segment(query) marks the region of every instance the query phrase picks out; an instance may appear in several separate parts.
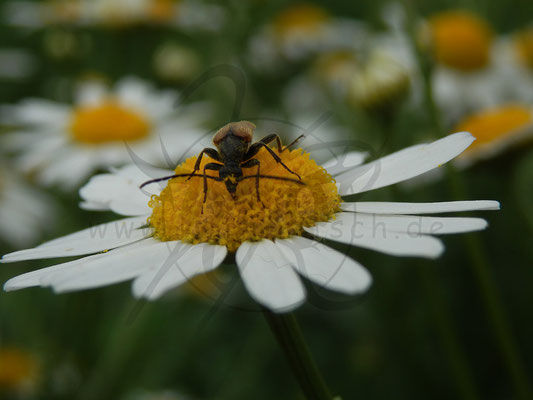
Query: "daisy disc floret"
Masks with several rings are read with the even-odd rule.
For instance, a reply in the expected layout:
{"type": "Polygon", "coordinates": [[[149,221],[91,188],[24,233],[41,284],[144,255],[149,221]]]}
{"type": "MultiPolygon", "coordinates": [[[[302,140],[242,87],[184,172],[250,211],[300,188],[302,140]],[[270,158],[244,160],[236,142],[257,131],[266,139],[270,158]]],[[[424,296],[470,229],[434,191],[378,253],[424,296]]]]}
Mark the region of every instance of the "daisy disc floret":
{"type": "Polygon", "coordinates": [[[480,69],[486,66],[490,60],[490,52],[492,41],[492,32],[488,24],[482,19],[476,15],[466,11],[460,10],[451,10],[433,16],[429,21],[434,56],[437,61],[449,67],[457,69],[464,72],[468,72],[480,69]]]}
{"type": "Polygon", "coordinates": [[[73,112],[70,127],[70,132],[75,140],[82,143],[95,144],[110,142],[132,141],[145,138],[150,132],[150,123],[143,113],[131,107],[127,107],[120,104],[116,99],[104,100],[101,104],[84,106],[78,108],[73,112]]]}
{"type": "MultiPolygon", "coordinates": [[[[257,176],[257,165],[242,169],[243,176],[233,197],[222,182],[208,182],[209,188],[205,189],[202,175],[173,178],[159,195],[154,195],[149,204],[153,210],[149,222],[155,230],[155,236],[164,241],[181,240],[191,243],[200,243],[205,242],[227,246],[230,251],[235,251],[244,241],[257,241],[263,239],[287,238],[292,235],[301,235],[305,227],[313,226],[317,222],[325,222],[334,217],[335,212],[339,211],[340,198],[333,178],[306,153],[299,149],[274,150],[282,162],[276,161],[267,149],[263,148],[253,157],[259,162],[262,177],[257,176]],[[295,173],[301,178],[303,185],[293,181],[295,173]],[[281,180],[265,176],[291,179],[281,180]]],[[[175,173],[179,175],[193,173],[198,159],[195,155],[176,168],[175,173]]],[[[219,171],[207,170],[206,165],[213,163],[212,159],[204,157],[199,166],[199,170],[214,178],[219,178],[219,171]]],[[[231,175],[224,179],[236,181],[236,177],[231,175]]]]}

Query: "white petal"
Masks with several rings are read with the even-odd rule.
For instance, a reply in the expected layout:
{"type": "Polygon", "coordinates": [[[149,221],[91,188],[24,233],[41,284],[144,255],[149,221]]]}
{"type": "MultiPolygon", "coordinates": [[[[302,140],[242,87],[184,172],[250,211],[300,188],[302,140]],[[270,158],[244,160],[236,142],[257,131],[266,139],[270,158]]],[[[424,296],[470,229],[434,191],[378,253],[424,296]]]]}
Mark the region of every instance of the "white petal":
{"type": "Polygon", "coordinates": [[[368,224],[360,223],[357,218],[360,214],[351,213],[345,213],[349,215],[343,217],[339,217],[333,221],[322,223],[318,223],[313,227],[303,228],[308,232],[316,236],[347,244],[375,250],[387,254],[399,256],[411,256],[433,258],[440,256],[444,249],[442,242],[436,238],[422,234],[412,235],[400,232],[392,232],[386,230],[384,224],[369,227],[368,224]]]}
{"type": "Polygon", "coordinates": [[[371,276],[366,269],[347,255],[315,241],[299,236],[294,236],[287,239],[276,240],[275,243],[292,266],[301,274],[312,281],[328,289],[350,294],[360,293],[368,289],[372,280],[371,276]]]}
{"type": "Polygon", "coordinates": [[[227,250],[225,246],[221,246],[204,243],[192,245],[177,241],[170,242],[173,246],[166,259],[152,264],[150,268],[135,280],[132,287],[133,294],[137,297],[142,297],[152,300],[158,298],[166,292],[184,283],[188,280],[197,275],[211,271],[220,265],[227,255],[227,250]]]}
{"type": "Polygon", "coordinates": [[[33,139],[33,143],[29,144],[25,149],[21,149],[22,153],[17,157],[16,162],[17,167],[26,172],[30,172],[48,163],[52,159],[56,159],[62,157],[62,155],[69,151],[69,148],[65,138],[63,135],[56,135],[52,136],[46,136],[33,139]]]}
{"type": "Polygon", "coordinates": [[[149,98],[149,94],[152,88],[148,83],[135,77],[129,76],[131,77],[122,78],[116,85],[114,90],[116,95],[122,104],[125,104],[140,108],[148,103],[149,98]]]}
{"type": "Polygon", "coordinates": [[[152,194],[159,194],[162,185],[150,185],[142,189],[138,187],[148,180],[160,177],[171,175],[172,171],[157,169],[153,168],[148,170],[143,171],[135,165],[130,165],[107,174],[102,174],[92,177],[88,183],[80,189],[80,197],[87,202],[89,207],[93,204],[106,205],[108,209],[119,214],[126,215],[142,215],[152,212],[148,204],[152,194]]]}
{"type": "Polygon", "coordinates": [[[416,236],[422,234],[428,234],[432,235],[458,233],[475,231],[485,229],[488,225],[484,219],[478,218],[448,217],[436,217],[382,214],[348,213],[344,212],[336,215],[338,221],[348,224],[354,223],[358,227],[374,231],[379,231],[407,233],[411,236],[416,236]]]}
{"type": "Polygon", "coordinates": [[[122,215],[142,215],[150,213],[151,210],[148,204],[151,194],[140,189],[138,184],[128,181],[121,177],[111,174],[95,175],[85,186],[80,189],[80,197],[92,204],[105,204],[109,210],[122,215]]]}
{"type": "Polygon", "coordinates": [[[335,177],[341,173],[346,172],[352,169],[357,166],[361,165],[367,157],[369,153],[365,152],[351,151],[352,152],[345,153],[337,157],[331,159],[322,164],[322,167],[326,169],[331,176],[335,177]]]}
{"type": "Polygon", "coordinates": [[[64,263],[59,264],[36,270],[14,277],[5,283],[4,290],[8,291],[21,289],[36,286],[48,286],[51,280],[50,278],[60,272],[67,271],[79,264],[88,263],[101,258],[126,252],[138,246],[143,246],[145,241],[141,241],[134,244],[111,250],[107,253],[101,253],[64,263]]]}
{"type": "Polygon", "coordinates": [[[383,187],[415,177],[442,165],[455,157],[465,150],[475,139],[469,132],[458,132],[429,144],[412,146],[372,162],[340,174],[336,178],[340,186],[339,195],[349,195],[363,192],[383,187]]]}
{"type": "MultiPolygon", "coordinates": [[[[83,262],[89,262],[92,260],[100,258],[107,255],[107,253],[101,253],[80,259],[32,271],[12,278],[4,284],[4,291],[12,291],[41,285],[41,279],[49,274],[53,274],[64,270],[83,262]]],[[[121,249],[116,249],[115,251],[121,249]]]]}
{"type": "Polygon", "coordinates": [[[79,207],[85,210],[92,211],[105,211],[109,210],[109,208],[108,204],[88,201],[83,201],[79,203],[79,207]]]}
{"type": "Polygon", "coordinates": [[[1,262],[13,262],[25,260],[60,257],[77,256],[108,250],[134,242],[152,235],[152,230],[147,228],[140,229],[146,222],[146,216],[139,217],[129,218],[95,226],[45,243],[35,248],[31,249],[23,250],[8,254],[2,258],[1,262]]]}
{"type": "Polygon", "coordinates": [[[479,200],[477,201],[457,201],[445,202],[423,203],[380,202],[345,202],[341,204],[341,209],[345,211],[350,211],[362,213],[391,214],[426,214],[469,211],[480,210],[500,210],[500,202],[489,200],[479,200]]]}
{"type": "Polygon", "coordinates": [[[108,89],[102,82],[95,80],[88,80],[84,81],[76,87],[75,100],[76,104],[84,107],[91,106],[95,106],[101,104],[104,99],[109,96],[108,89]]]}
{"type": "Polygon", "coordinates": [[[57,184],[68,190],[69,190],[83,182],[97,166],[97,159],[93,151],[70,146],[67,151],[63,152],[62,156],[50,159],[48,164],[41,169],[37,174],[36,178],[45,186],[57,184]]]}
{"type": "Polygon", "coordinates": [[[251,296],[259,303],[273,311],[281,313],[293,310],[305,301],[305,290],[299,277],[271,240],[263,240],[259,242],[244,242],[238,249],[236,255],[236,262],[245,286],[251,296]]]}
{"type": "Polygon", "coordinates": [[[103,238],[123,235],[129,231],[135,229],[145,226],[147,223],[148,214],[144,216],[132,217],[113,221],[101,224],[58,238],[42,243],[39,248],[48,246],[65,245],[72,241],[85,240],[93,240],[98,237],[103,238]]]}
{"type": "Polygon", "coordinates": [[[22,101],[19,105],[7,107],[5,113],[3,112],[7,120],[13,123],[18,123],[26,125],[33,125],[41,127],[45,125],[61,126],[68,120],[71,109],[70,106],[48,100],[32,98],[22,101]],[[7,110],[10,110],[9,115],[7,110]]]}
{"type": "Polygon", "coordinates": [[[49,283],[56,292],[62,292],[80,290],[104,286],[125,281],[137,277],[145,271],[161,263],[171,255],[171,248],[168,242],[163,242],[153,239],[141,240],[142,246],[130,247],[129,251],[124,251],[114,254],[109,252],[106,256],[88,262],[80,263],[64,271],[58,272],[49,277],[49,283]]]}

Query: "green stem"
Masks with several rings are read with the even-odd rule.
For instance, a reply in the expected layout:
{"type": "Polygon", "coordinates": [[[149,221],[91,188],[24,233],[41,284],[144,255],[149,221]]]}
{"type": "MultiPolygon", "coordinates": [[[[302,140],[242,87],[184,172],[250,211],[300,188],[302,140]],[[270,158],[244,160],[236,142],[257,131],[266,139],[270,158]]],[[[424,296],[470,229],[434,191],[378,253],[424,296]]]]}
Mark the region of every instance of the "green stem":
{"type": "MultiPolygon", "coordinates": [[[[264,309],[263,313],[272,331],[284,353],[305,395],[308,400],[334,400],[328,389],[321,374],[313,360],[298,323],[294,315],[290,313],[284,314],[276,314],[264,309]]],[[[338,396],[335,400],[341,400],[338,396]]]]}
{"type": "MultiPolygon", "coordinates": [[[[475,277],[482,296],[487,314],[512,380],[517,394],[519,398],[525,400],[533,398],[533,392],[513,334],[498,290],[490,271],[491,267],[483,245],[478,236],[471,234],[466,236],[466,245],[470,259],[470,266],[475,277]]],[[[434,127],[440,138],[446,135],[434,98],[431,77],[431,66],[416,41],[416,19],[411,0],[405,0],[411,44],[415,53],[423,76],[425,101],[434,127]]],[[[465,183],[452,165],[447,164],[447,178],[453,197],[459,200],[467,197],[465,183]]]]}

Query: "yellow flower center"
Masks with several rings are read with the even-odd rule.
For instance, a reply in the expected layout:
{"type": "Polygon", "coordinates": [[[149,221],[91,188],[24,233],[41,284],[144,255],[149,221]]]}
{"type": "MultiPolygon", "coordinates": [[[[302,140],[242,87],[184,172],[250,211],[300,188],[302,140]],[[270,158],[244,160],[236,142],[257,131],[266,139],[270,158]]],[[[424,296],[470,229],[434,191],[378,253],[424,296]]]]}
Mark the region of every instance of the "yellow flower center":
{"type": "MultiPolygon", "coordinates": [[[[148,223],[155,228],[155,236],[163,241],[180,240],[195,244],[205,242],[227,246],[230,251],[235,251],[243,241],[257,241],[263,239],[285,238],[303,233],[303,227],[313,226],[317,222],[330,220],[338,210],[341,200],[334,180],[325,170],[309,158],[309,154],[299,149],[291,151],[287,150],[280,154],[275,150],[287,167],[301,176],[304,186],[293,182],[263,178],[259,179],[259,191],[262,203],[258,201],[256,194],[256,179],[252,178],[243,180],[238,183],[235,200],[229,194],[223,182],[208,180],[207,200],[204,205],[203,178],[173,178],[159,196],[153,196],[148,205],[154,209],[148,223]]],[[[254,157],[261,162],[261,174],[299,179],[278,164],[264,148],[254,157]]],[[[197,156],[188,159],[175,170],[176,174],[192,173],[197,156]]],[[[256,167],[242,169],[244,176],[256,175],[256,167]]],[[[214,161],[203,157],[200,172],[206,164],[214,161]]],[[[205,171],[209,176],[219,176],[217,171],[205,171]]]]}
{"type": "Polygon", "coordinates": [[[518,54],[520,58],[528,67],[533,69],[533,27],[519,33],[515,39],[515,43],[518,54]]]}
{"type": "Polygon", "coordinates": [[[177,2],[170,0],[152,0],[149,7],[148,14],[149,19],[156,22],[164,22],[170,20],[172,17],[174,8],[177,4],[177,2]]]}
{"type": "Polygon", "coordinates": [[[35,359],[26,353],[14,348],[5,348],[0,350],[0,389],[6,389],[11,390],[30,383],[35,377],[37,370],[37,365],[35,359]]]}
{"type": "Polygon", "coordinates": [[[273,23],[275,34],[282,38],[289,36],[294,33],[316,33],[329,19],[329,14],[322,8],[309,4],[300,4],[289,7],[277,16],[273,23]]]}
{"type": "Polygon", "coordinates": [[[70,126],[70,130],[73,137],[76,141],[93,144],[122,141],[131,141],[141,139],[148,135],[150,131],[150,125],[148,121],[142,114],[135,110],[127,108],[111,100],[100,105],[94,106],[81,107],[74,111],[70,126]]]}
{"type": "Polygon", "coordinates": [[[434,55],[437,61],[450,67],[465,71],[471,71],[483,68],[489,63],[490,55],[490,49],[492,41],[492,33],[490,28],[486,22],[477,16],[465,11],[449,11],[437,15],[431,18],[429,22],[430,29],[432,36],[432,43],[434,55]]]}
{"type": "Polygon", "coordinates": [[[508,105],[491,109],[474,114],[459,123],[454,131],[468,131],[477,139],[465,152],[475,151],[480,146],[509,137],[525,126],[532,123],[532,113],[531,108],[519,105],[508,105]]]}

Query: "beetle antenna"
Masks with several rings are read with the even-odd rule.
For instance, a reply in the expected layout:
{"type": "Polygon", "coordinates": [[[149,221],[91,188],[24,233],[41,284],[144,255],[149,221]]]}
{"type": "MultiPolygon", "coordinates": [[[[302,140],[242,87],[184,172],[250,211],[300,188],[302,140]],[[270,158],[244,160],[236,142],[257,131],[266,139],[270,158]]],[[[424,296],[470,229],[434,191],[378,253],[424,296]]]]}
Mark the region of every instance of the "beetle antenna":
{"type": "Polygon", "coordinates": [[[267,175],[261,174],[259,175],[249,175],[238,178],[237,181],[239,182],[246,179],[257,178],[275,179],[276,180],[288,181],[296,183],[301,185],[305,185],[305,183],[300,180],[295,179],[293,178],[277,176],[267,175]]]}
{"type": "MultiPolygon", "coordinates": [[[[185,174],[176,174],[154,179],[147,181],[141,184],[139,187],[141,189],[147,185],[154,183],[168,180],[179,177],[202,177],[203,179],[204,175],[191,173],[187,173],[185,174]]],[[[208,175],[204,177],[208,178],[217,180],[218,178],[208,175]]]]}

